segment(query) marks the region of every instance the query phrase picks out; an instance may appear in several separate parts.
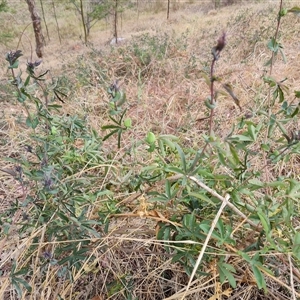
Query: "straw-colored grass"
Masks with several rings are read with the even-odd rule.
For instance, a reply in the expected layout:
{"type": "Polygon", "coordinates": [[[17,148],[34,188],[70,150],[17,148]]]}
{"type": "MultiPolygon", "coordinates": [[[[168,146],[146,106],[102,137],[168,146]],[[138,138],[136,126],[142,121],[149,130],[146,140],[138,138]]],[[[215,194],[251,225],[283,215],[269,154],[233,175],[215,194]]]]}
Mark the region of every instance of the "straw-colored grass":
{"type": "MultiPolygon", "coordinates": [[[[212,49],[223,30],[227,35],[227,44],[216,66],[216,75],[222,77],[222,82],[230,82],[241,102],[242,113],[229,97],[220,92],[215,113],[215,135],[222,139],[230,133],[233,124],[251,110],[256,111],[267,101],[262,77],[269,69],[264,65],[270,55],[265,43],[275,32],[277,8],[274,4],[248,4],[225,7],[211,13],[206,13],[213,8],[208,5],[202,8],[195,4],[182,4],[181,9],[171,12],[171,18],[167,22],[165,10],[153,14],[147,10],[138,14],[124,11],[119,35],[126,38],[126,42],[111,50],[107,43],[111,38],[110,25],[102,21],[92,29],[89,47],[84,46],[79,38],[81,31],[78,18],[71,9],[65,11],[57,9],[63,42],[61,46],[55,33],[55,24],[48,14],[51,38],[46,48],[42,68],[51,70],[52,76],[64,75],[69,81],[69,97],[63,107],[63,114],[75,114],[86,117],[89,125],[101,134],[101,126],[107,124],[107,84],[118,78],[128,98],[128,116],[132,119],[134,130],[124,133],[121,149],[117,149],[114,137],[104,142],[105,151],[114,155],[113,161],[132,159],[123,156],[133,140],[143,139],[149,130],[157,134],[175,134],[182,144],[197,150],[205,145],[201,134],[206,134],[208,129],[207,112],[204,101],[210,94],[204,75],[208,73],[212,49]],[[166,43],[164,57],[158,59],[160,48],[153,51],[150,63],[144,64],[133,55],[132,45],[143,48],[140,37],[143,33],[145,38],[156,37],[157,41],[166,43]],[[99,78],[101,69],[106,71],[110,78],[99,78]]],[[[45,231],[47,224],[22,234],[18,234],[18,227],[27,208],[23,208],[12,218],[9,232],[5,236],[1,230],[0,251],[0,300],[18,299],[9,277],[13,259],[18,270],[29,263],[33,271],[26,277],[33,291],[21,299],[88,299],[92,300],[121,299],[157,300],[162,299],[207,299],[211,300],[232,299],[300,299],[300,273],[290,254],[266,254],[268,264],[279,269],[275,277],[265,272],[268,294],[258,289],[251,269],[238,254],[239,250],[250,244],[257,236],[257,232],[241,232],[239,218],[232,218],[241,242],[234,247],[225,244],[226,260],[236,268],[237,288],[233,290],[228,283],[221,284],[216,267],[218,251],[206,244],[203,253],[212,255],[210,262],[204,262],[201,271],[211,275],[192,278],[187,275],[183,266],[172,261],[172,255],[175,251],[176,241],[167,252],[163,242],[156,239],[158,221],[171,222],[168,218],[173,212],[184,208],[171,206],[156,208],[142,192],[124,192],[121,181],[116,187],[115,197],[128,209],[122,213],[113,215],[107,233],[102,227],[96,228],[102,236],[91,241],[85,262],[79,270],[74,268],[70,270],[73,280],[58,279],[59,265],[41,265],[40,258],[47,253],[53,253],[60,242],[46,240],[45,231]]],[[[2,23],[10,26],[15,38],[0,44],[0,108],[1,112],[0,129],[0,169],[12,168],[4,157],[18,157],[29,140],[30,131],[17,121],[24,116],[6,83],[8,74],[3,54],[17,46],[20,31],[30,22],[29,15],[22,19],[17,17],[22,13],[18,10],[16,14],[5,12],[2,23]]],[[[284,45],[287,64],[277,57],[272,75],[280,81],[287,77],[290,91],[300,89],[299,82],[300,58],[299,43],[300,21],[291,14],[283,19],[280,39],[284,45]]],[[[0,172],[0,212],[5,213],[15,200],[23,201],[24,192],[9,173],[0,172]]],[[[267,172],[271,179],[285,173],[299,174],[298,157],[288,162],[280,162],[267,172]]],[[[19,43],[24,55],[21,60],[21,65],[32,56],[33,35],[29,26],[19,43]]],[[[89,208],[89,219],[96,219],[104,203],[110,199],[102,198],[89,208]]],[[[120,177],[124,175],[119,164],[119,170],[107,173],[107,177],[93,188],[100,191],[119,171],[120,177]]],[[[135,154],[145,165],[153,163],[152,157],[141,152],[135,154]]],[[[162,190],[165,182],[161,181],[148,190],[162,190]]],[[[262,163],[258,160],[251,163],[254,169],[261,169],[262,163]]],[[[16,4],[16,8],[26,10],[26,6],[21,2],[16,4]]],[[[289,130],[296,130],[300,123],[296,121],[289,130]]],[[[299,218],[293,221],[296,229],[300,225],[299,218]]],[[[140,167],[132,161],[132,172],[140,167]]],[[[221,91],[221,84],[217,82],[215,87],[221,91]]],[[[82,177],[83,170],[73,176],[82,177]]],[[[226,221],[226,213],[218,217],[226,221]]],[[[63,244],[70,244],[76,241],[68,240],[63,244]]],[[[32,193],[29,185],[26,194],[32,193]]],[[[288,101],[293,101],[292,92],[288,101]]]]}

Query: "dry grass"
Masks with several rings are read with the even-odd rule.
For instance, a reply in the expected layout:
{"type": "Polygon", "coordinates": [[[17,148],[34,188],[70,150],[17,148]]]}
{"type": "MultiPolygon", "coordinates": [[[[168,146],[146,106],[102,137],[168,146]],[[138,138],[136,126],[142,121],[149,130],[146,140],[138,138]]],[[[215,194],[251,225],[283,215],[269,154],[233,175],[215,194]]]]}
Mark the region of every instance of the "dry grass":
{"type": "MultiPolygon", "coordinates": [[[[225,7],[215,13],[206,14],[210,7],[200,10],[196,3],[192,11],[187,4],[180,10],[171,13],[171,21],[165,21],[165,12],[139,14],[138,22],[124,12],[121,35],[127,39],[126,43],[112,50],[105,43],[111,38],[111,30],[103,23],[97,25],[101,32],[95,30],[91,36],[92,48],[85,47],[78,40],[79,31],[77,27],[69,27],[76,22],[76,15],[66,19],[63,12],[59,10],[59,20],[64,43],[60,46],[56,37],[47,45],[43,68],[50,69],[53,75],[63,75],[70,80],[70,97],[64,106],[63,113],[75,113],[87,117],[90,126],[99,132],[102,125],[107,124],[106,112],[108,99],[106,91],[107,85],[115,79],[120,79],[128,100],[128,114],[132,119],[135,130],[125,134],[121,150],[117,150],[113,139],[105,143],[105,151],[114,153],[116,159],[122,156],[133,140],[142,139],[149,130],[161,134],[176,134],[185,146],[199,148],[203,146],[202,134],[207,133],[208,123],[200,120],[207,115],[204,101],[210,94],[203,74],[208,72],[212,48],[223,29],[227,34],[227,45],[217,65],[216,74],[222,78],[222,82],[230,82],[241,101],[242,113],[227,96],[220,94],[215,117],[215,134],[221,138],[226,137],[231,130],[232,125],[250,110],[257,112],[266,100],[266,87],[262,82],[262,76],[269,70],[264,65],[271,53],[266,49],[266,41],[274,32],[277,8],[271,5],[251,4],[241,7],[225,7]],[[133,54],[134,41],[141,48],[140,34],[157,37],[160,42],[166,42],[165,55],[161,60],[153,55],[151,62],[144,65],[133,54]],[[108,76],[101,78],[101,70],[105,70],[108,76]]],[[[174,207],[161,208],[159,217],[150,214],[156,209],[138,193],[125,194],[120,185],[119,201],[127,203],[128,209],[123,216],[112,218],[108,233],[104,233],[103,228],[97,228],[103,237],[92,239],[85,263],[80,270],[71,269],[73,281],[56,278],[61,266],[41,265],[39,260],[46,253],[53,253],[59,242],[48,242],[44,237],[45,227],[36,228],[24,236],[17,234],[18,225],[13,226],[8,235],[0,241],[0,299],[19,299],[10,283],[9,273],[12,266],[12,259],[16,260],[17,270],[30,261],[33,273],[27,278],[34,291],[21,299],[91,299],[95,300],[110,299],[182,299],[189,279],[182,265],[171,261],[176,242],[168,252],[161,241],[156,240],[157,221],[169,216],[174,207]],[[39,237],[38,246],[32,254],[29,250],[37,243],[35,237],[39,237]]],[[[242,237],[236,248],[226,247],[227,261],[236,267],[238,287],[234,290],[226,283],[221,286],[215,263],[218,254],[211,249],[207,254],[212,255],[211,261],[203,265],[202,271],[211,275],[199,276],[193,282],[184,299],[294,299],[300,298],[300,275],[292,260],[280,254],[267,256],[268,264],[277,266],[278,272],[276,278],[266,274],[268,294],[258,290],[251,270],[236,252],[252,242],[255,236],[250,233],[247,237],[237,229],[236,234],[242,237]]],[[[25,144],[29,139],[29,132],[15,120],[23,117],[24,113],[17,106],[10,90],[5,88],[5,71],[3,56],[9,47],[14,48],[17,40],[11,40],[7,47],[1,44],[1,74],[0,106],[2,117],[0,124],[0,157],[19,157],[25,144]]],[[[283,20],[281,40],[285,47],[287,65],[279,57],[275,64],[273,75],[278,81],[288,77],[290,90],[299,89],[300,56],[298,39],[300,24],[293,16],[288,16],[283,20]]],[[[5,212],[17,198],[22,201],[23,192],[9,174],[0,172],[0,196],[1,212],[5,212]]],[[[280,163],[268,172],[270,177],[275,178],[288,170],[292,173],[299,174],[298,157],[292,161],[280,163]]],[[[23,62],[31,56],[28,45],[32,42],[32,34],[26,31],[26,38],[21,45],[24,52],[23,62]]],[[[108,199],[102,199],[91,208],[90,219],[97,218],[97,212],[108,199]]],[[[94,188],[100,190],[115,174],[109,173],[106,180],[94,188]]],[[[17,21],[15,32],[24,27],[28,20],[17,21]]],[[[1,158],[0,168],[5,169],[11,165],[1,158]]],[[[261,161],[252,161],[253,168],[260,169],[261,161]]],[[[22,217],[20,212],[11,222],[15,225],[22,217]]],[[[152,163],[151,157],[145,155],[144,164],[152,163]]],[[[295,121],[290,130],[299,129],[299,123],[295,121]]],[[[158,190],[164,186],[163,182],[154,187],[158,190]]],[[[51,31],[55,30],[55,24],[49,24],[51,31]]],[[[295,226],[299,228],[299,220],[294,220],[295,226]]],[[[221,89],[221,84],[217,84],[217,89],[221,89]]],[[[233,222],[238,227],[239,220],[233,222]]]]}

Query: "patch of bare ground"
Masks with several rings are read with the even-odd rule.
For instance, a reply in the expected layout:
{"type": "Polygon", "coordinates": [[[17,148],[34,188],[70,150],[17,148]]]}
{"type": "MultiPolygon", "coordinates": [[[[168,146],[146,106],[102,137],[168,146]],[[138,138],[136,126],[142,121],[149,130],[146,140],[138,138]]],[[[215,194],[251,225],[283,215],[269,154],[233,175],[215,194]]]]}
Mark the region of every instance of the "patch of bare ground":
{"type": "MultiPolygon", "coordinates": [[[[118,79],[127,96],[128,115],[132,119],[134,130],[124,133],[121,150],[116,148],[116,140],[112,138],[104,142],[105,151],[117,158],[123,157],[133,141],[142,140],[149,130],[157,134],[173,134],[179,137],[182,144],[195,150],[204,146],[202,135],[207,133],[208,121],[203,119],[209,115],[204,103],[209,94],[208,77],[211,58],[211,49],[222,31],[226,32],[227,44],[216,66],[218,96],[214,128],[215,135],[223,139],[230,134],[234,123],[251,113],[253,121],[259,119],[259,110],[268,99],[262,76],[268,74],[270,68],[265,65],[271,55],[266,46],[266,41],[274,34],[277,10],[273,5],[250,5],[227,7],[208,14],[196,10],[187,12],[188,7],[172,13],[170,22],[165,20],[165,11],[155,15],[141,14],[137,23],[124,13],[121,34],[127,41],[123,44],[112,48],[105,43],[111,39],[111,30],[103,28],[91,34],[91,45],[85,46],[77,38],[80,32],[73,29],[61,45],[56,38],[47,45],[42,70],[51,69],[49,76],[62,77],[67,80],[69,97],[65,101],[61,115],[74,114],[86,117],[90,126],[99,132],[108,121],[107,108],[109,100],[107,89],[114,80],[118,79]],[[230,83],[241,104],[241,111],[222,89],[223,83],[230,83]]],[[[57,279],[62,266],[38,263],[40,258],[48,259],[60,243],[44,239],[44,227],[34,229],[27,235],[17,235],[18,224],[22,219],[25,208],[12,219],[13,229],[0,240],[0,298],[5,299],[18,299],[9,277],[13,258],[20,269],[30,260],[33,272],[27,276],[33,291],[21,299],[139,299],[143,300],[182,299],[189,278],[183,265],[171,261],[177,244],[169,245],[157,240],[158,222],[168,218],[173,210],[186,210],[186,207],[173,207],[171,202],[158,208],[139,192],[124,193],[121,182],[117,188],[119,203],[126,203],[127,209],[123,215],[113,216],[109,228],[96,227],[102,238],[94,238],[89,246],[85,263],[79,269],[71,268],[72,280],[57,279]],[[27,252],[30,246],[38,244],[38,248],[32,253],[27,252]]],[[[210,261],[204,264],[184,299],[263,299],[291,299],[292,295],[299,298],[300,275],[290,259],[280,254],[267,255],[266,261],[279,270],[276,275],[265,274],[268,293],[257,288],[253,272],[237,253],[257,240],[258,232],[237,232],[241,241],[234,247],[224,245],[225,260],[236,268],[237,287],[233,290],[228,283],[221,284],[216,265],[217,252],[209,245],[210,261]],[[291,276],[296,284],[293,289],[290,284],[291,276]]],[[[0,157],[17,158],[26,155],[31,156],[24,149],[29,139],[29,132],[24,125],[24,112],[20,110],[10,88],[5,86],[8,73],[3,71],[5,63],[1,57],[0,126],[0,157]]],[[[299,35],[300,23],[290,14],[284,20],[280,30],[280,39],[283,45],[287,63],[277,56],[272,76],[279,81],[287,78],[290,91],[299,89],[300,53],[299,35]]],[[[4,159],[0,159],[0,169],[7,172],[0,172],[0,195],[1,213],[5,213],[15,200],[22,201],[24,193],[30,193],[30,185],[25,192],[9,172],[15,172],[12,163],[4,159]]],[[[285,172],[299,174],[299,158],[295,157],[292,161],[282,162],[270,170],[270,177],[276,178],[285,172]]],[[[105,201],[109,204],[110,198],[95,202],[89,216],[91,220],[97,218],[97,210],[102,208],[105,201]]],[[[151,159],[142,152],[134,154],[146,165],[152,163],[151,159]]],[[[25,54],[20,63],[25,63],[31,56],[28,46],[22,45],[25,54]]],[[[254,169],[260,170],[261,160],[251,162],[254,169]]],[[[292,131],[299,128],[299,122],[295,121],[288,130],[292,131]]],[[[138,169],[133,158],[124,158],[132,161],[132,170],[138,169]]],[[[68,34],[67,29],[70,21],[65,21],[63,33],[68,34]]],[[[158,190],[166,183],[162,183],[150,188],[158,190]]],[[[95,189],[100,189],[105,183],[101,182],[95,189]]],[[[291,92],[289,102],[295,101],[291,92]]],[[[2,45],[1,54],[7,50],[2,45]]],[[[238,220],[232,220],[238,228],[238,220]]],[[[296,228],[300,220],[294,220],[296,228]]],[[[106,184],[113,178],[106,178],[106,184]]]]}

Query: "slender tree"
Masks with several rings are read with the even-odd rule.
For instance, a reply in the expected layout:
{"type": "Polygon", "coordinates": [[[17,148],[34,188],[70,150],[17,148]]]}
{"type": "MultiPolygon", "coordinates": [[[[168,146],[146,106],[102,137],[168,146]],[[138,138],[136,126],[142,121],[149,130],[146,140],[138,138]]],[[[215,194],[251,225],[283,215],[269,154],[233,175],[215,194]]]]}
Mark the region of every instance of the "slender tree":
{"type": "Polygon", "coordinates": [[[80,15],[84,33],[84,37],[85,43],[87,43],[91,28],[100,20],[107,17],[110,13],[110,10],[112,6],[112,2],[110,2],[114,0],[91,0],[93,1],[87,0],[89,1],[81,0],[70,0],[71,2],[75,7],[78,14],[80,15]]]}
{"type": "Polygon", "coordinates": [[[45,16],[45,14],[43,2],[44,1],[40,0],[40,3],[42,12],[43,20],[45,25],[47,36],[49,42],[50,40],[49,32],[45,16]]]}
{"type": "Polygon", "coordinates": [[[54,0],[52,0],[52,6],[54,14],[54,16],[56,23],[57,30],[60,43],[60,44],[62,43],[61,39],[60,30],[57,18],[56,9],[55,5],[54,0]]]}
{"type": "Polygon", "coordinates": [[[117,24],[118,26],[118,0],[115,0],[114,11],[114,18],[113,20],[114,26],[113,25],[114,30],[114,34],[115,42],[117,45],[118,41],[118,29],[116,28],[118,28],[117,24]]]}
{"type": "Polygon", "coordinates": [[[138,21],[139,19],[139,0],[136,0],[137,16],[138,21]]]}
{"type": "Polygon", "coordinates": [[[83,28],[84,32],[84,40],[86,45],[87,45],[88,39],[87,25],[85,19],[83,5],[83,0],[80,0],[80,10],[82,21],[83,28]]]}
{"type": "Polygon", "coordinates": [[[41,20],[37,11],[35,1],[33,0],[25,0],[28,5],[29,11],[31,15],[32,22],[35,35],[36,45],[36,53],[39,58],[43,57],[44,45],[44,38],[42,33],[41,20]]]}

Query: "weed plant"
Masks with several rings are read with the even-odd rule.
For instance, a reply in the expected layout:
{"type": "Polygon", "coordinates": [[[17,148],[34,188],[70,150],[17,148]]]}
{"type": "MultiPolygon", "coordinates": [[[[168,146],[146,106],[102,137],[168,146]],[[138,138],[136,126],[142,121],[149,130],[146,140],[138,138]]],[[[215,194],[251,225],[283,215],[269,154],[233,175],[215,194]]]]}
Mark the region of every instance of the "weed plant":
{"type": "MultiPolygon", "coordinates": [[[[196,55],[185,58],[188,45],[186,33],[178,39],[168,35],[157,36],[143,35],[127,46],[112,50],[107,60],[98,61],[94,50],[89,59],[79,58],[76,82],[88,91],[97,88],[106,108],[96,131],[87,121],[89,116],[62,113],[71,83],[64,77],[59,80],[49,77],[47,72],[38,74],[37,69],[41,62],[28,62],[26,79],[17,71],[21,51],[9,52],[6,57],[18,105],[27,115],[20,120],[31,130],[30,138],[16,156],[7,158],[8,168],[1,170],[13,178],[21,194],[1,216],[1,246],[15,235],[19,240],[19,245],[1,264],[2,273],[5,277],[0,288],[0,296],[25,299],[35,294],[46,295],[45,282],[55,288],[47,294],[49,299],[98,297],[108,299],[208,299],[225,296],[233,300],[243,287],[257,285],[256,296],[265,299],[274,299],[278,293],[282,299],[298,299],[300,257],[299,210],[300,184],[296,169],[289,169],[289,162],[298,160],[300,135],[297,122],[300,91],[288,89],[288,79],[275,77],[276,63],[280,57],[285,60],[282,41],[281,23],[288,13],[299,9],[285,9],[281,1],[274,35],[267,43],[269,54],[264,67],[269,70],[261,79],[261,88],[256,94],[260,102],[248,108],[241,102],[236,89],[219,65],[230,47],[226,31],[221,35],[211,51],[209,64],[198,64],[196,55]],[[204,124],[195,143],[186,142],[189,131],[167,131],[163,119],[158,125],[159,129],[154,130],[151,123],[154,116],[145,112],[137,117],[144,105],[142,97],[146,84],[152,92],[155,82],[162,90],[166,86],[176,88],[176,75],[168,82],[167,75],[180,73],[178,84],[192,74],[206,82],[209,96],[200,104],[206,115],[192,122],[204,124]],[[218,128],[223,123],[216,113],[222,95],[228,97],[240,115],[233,121],[231,130],[224,135],[218,128]],[[186,59],[185,68],[170,72],[166,66],[179,67],[178,61],[186,59]],[[126,88],[134,78],[137,85],[135,92],[126,93],[126,88]],[[88,292],[83,286],[88,286],[91,279],[97,286],[88,292]],[[147,117],[149,121],[145,129],[140,125],[147,117]]],[[[171,103],[164,103],[160,108],[167,114],[171,103]]]]}
{"type": "MultiPolygon", "coordinates": [[[[20,50],[9,52],[6,57],[11,73],[11,84],[15,86],[15,95],[19,103],[27,114],[24,122],[32,131],[30,143],[24,145],[17,158],[7,158],[12,168],[2,170],[13,177],[16,183],[22,191],[20,197],[13,203],[12,207],[1,216],[2,237],[9,237],[16,230],[20,236],[27,236],[29,246],[23,249],[21,262],[12,261],[12,266],[9,277],[10,282],[14,287],[20,298],[24,287],[30,293],[33,287],[20,275],[33,276],[33,269],[41,273],[37,284],[42,284],[44,273],[50,266],[59,278],[72,279],[72,269],[80,269],[89,251],[87,237],[98,237],[102,235],[93,227],[103,223],[99,220],[91,220],[87,217],[93,203],[103,193],[94,189],[94,185],[105,172],[101,166],[104,157],[101,148],[102,143],[97,133],[88,127],[85,120],[75,115],[59,115],[54,112],[61,110],[61,105],[53,102],[54,98],[61,103],[66,96],[62,91],[62,87],[57,85],[58,80],[51,79],[49,83],[46,78],[47,72],[36,75],[36,69],[41,62],[28,62],[27,67],[27,78],[23,81],[21,73],[17,74],[19,58],[22,54],[20,50]],[[57,243],[57,247],[48,246],[53,242],[57,243]]],[[[1,293],[5,295],[4,290],[7,283],[3,283],[1,293]]]]}

